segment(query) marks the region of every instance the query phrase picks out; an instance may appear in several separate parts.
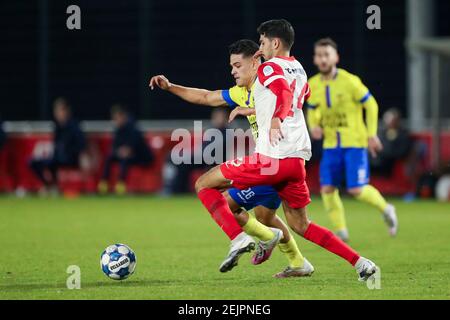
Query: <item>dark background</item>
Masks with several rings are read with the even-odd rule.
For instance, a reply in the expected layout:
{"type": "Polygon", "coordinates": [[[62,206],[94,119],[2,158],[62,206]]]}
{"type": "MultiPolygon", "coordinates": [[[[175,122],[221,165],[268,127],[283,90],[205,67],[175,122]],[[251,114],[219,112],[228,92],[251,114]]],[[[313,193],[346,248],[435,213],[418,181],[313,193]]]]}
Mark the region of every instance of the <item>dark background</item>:
{"type": "MultiPolygon", "coordinates": [[[[144,1],[123,0],[105,1],[61,1],[0,1],[0,114],[3,120],[47,120],[51,118],[51,101],[59,96],[65,96],[71,101],[77,119],[108,119],[110,105],[116,102],[126,103],[139,119],[207,118],[210,112],[207,108],[185,108],[186,103],[164,92],[146,89],[150,75],[162,73],[175,83],[213,89],[226,88],[233,85],[228,64],[227,46],[235,40],[246,37],[257,40],[256,27],[263,21],[274,18],[285,18],[292,23],[296,31],[296,42],[292,52],[303,65],[311,77],[316,71],[312,64],[313,44],[319,37],[330,36],[339,43],[341,58],[341,67],[359,75],[377,98],[382,111],[395,105],[406,113],[406,54],[404,44],[406,33],[405,0],[371,1],[355,0],[261,1],[252,0],[144,1]],[[366,7],[374,3],[381,7],[382,30],[367,30],[366,25],[366,7]],[[66,9],[71,3],[81,7],[81,30],[67,30],[66,25],[66,9]]],[[[450,0],[436,0],[435,35],[449,35],[450,0]]]]}

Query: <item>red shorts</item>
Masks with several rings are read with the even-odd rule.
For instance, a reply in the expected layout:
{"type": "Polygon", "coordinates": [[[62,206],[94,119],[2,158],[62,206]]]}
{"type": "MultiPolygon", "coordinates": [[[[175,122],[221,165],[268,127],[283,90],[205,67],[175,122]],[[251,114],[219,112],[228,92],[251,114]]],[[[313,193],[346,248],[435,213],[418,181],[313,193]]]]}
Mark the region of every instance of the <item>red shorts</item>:
{"type": "Polygon", "coordinates": [[[309,190],[305,180],[306,176],[306,172],[304,164],[304,159],[298,158],[275,159],[256,153],[253,155],[228,161],[220,165],[221,171],[225,178],[231,180],[234,187],[243,190],[259,185],[270,185],[274,187],[281,199],[286,201],[289,206],[293,208],[303,208],[311,202],[309,190]]]}

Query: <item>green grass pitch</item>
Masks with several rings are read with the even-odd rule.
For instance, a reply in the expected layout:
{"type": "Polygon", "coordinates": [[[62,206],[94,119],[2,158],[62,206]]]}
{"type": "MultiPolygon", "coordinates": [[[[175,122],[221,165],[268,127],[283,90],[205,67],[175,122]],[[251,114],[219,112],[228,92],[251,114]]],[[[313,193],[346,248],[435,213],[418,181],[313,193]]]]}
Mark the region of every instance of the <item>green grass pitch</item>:
{"type": "MultiPolygon", "coordinates": [[[[303,253],[315,265],[316,271],[311,278],[274,279],[272,275],[286,266],[286,258],[276,250],[271,259],[260,266],[250,265],[250,255],[243,256],[237,268],[226,274],[219,273],[218,267],[228,250],[228,240],[195,197],[160,198],[156,197],[135,197],[113,198],[83,197],[74,200],[0,197],[0,236],[1,252],[0,275],[0,299],[450,299],[450,205],[424,201],[409,203],[393,200],[397,207],[400,223],[399,236],[390,240],[382,219],[374,209],[350,199],[344,199],[351,236],[351,245],[363,255],[375,261],[381,268],[381,290],[369,290],[364,283],[358,282],[356,273],[348,263],[299,237],[296,238],[303,253]],[[137,254],[137,267],[134,275],[125,281],[110,280],[101,272],[99,264],[100,254],[108,244],[127,243],[137,254]],[[66,286],[68,265],[78,265],[81,269],[81,290],[69,290],[66,286]]],[[[314,198],[308,209],[310,218],[321,225],[330,226],[319,198],[314,198]]]]}

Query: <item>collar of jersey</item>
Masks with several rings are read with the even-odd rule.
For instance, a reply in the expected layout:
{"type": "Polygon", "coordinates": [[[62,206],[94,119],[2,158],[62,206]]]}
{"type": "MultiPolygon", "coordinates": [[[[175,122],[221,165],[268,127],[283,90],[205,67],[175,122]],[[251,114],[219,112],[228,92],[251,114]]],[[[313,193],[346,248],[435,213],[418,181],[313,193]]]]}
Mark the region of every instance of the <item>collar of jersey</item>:
{"type": "Polygon", "coordinates": [[[328,82],[336,80],[337,77],[339,73],[339,67],[338,69],[337,67],[336,72],[332,79],[328,80],[324,80],[322,76],[320,77],[322,78],[320,78],[322,82],[328,82]]]}
{"type": "Polygon", "coordinates": [[[295,59],[295,57],[293,56],[288,57],[284,56],[276,56],[273,58],[277,58],[289,61],[294,61],[295,59]]]}

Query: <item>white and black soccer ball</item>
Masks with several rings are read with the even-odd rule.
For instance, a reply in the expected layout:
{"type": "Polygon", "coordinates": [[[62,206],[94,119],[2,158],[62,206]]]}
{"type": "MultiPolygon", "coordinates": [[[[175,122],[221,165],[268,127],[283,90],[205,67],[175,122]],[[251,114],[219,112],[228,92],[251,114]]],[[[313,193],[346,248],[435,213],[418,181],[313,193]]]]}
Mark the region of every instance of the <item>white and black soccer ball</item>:
{"type": "Polygon", "coordinates": [[[102,271],[110,278],[116,280],[122,280],[127,278],[134,273],[136,265],[136,256],[131,248],[126,245],[122,244],[114,244],[116,245],[111,245],[106,248],[101,255],[100,264],[102,271]]]}

